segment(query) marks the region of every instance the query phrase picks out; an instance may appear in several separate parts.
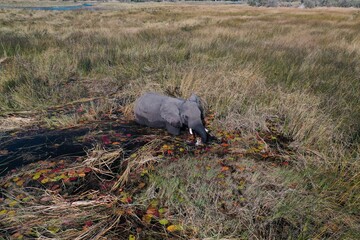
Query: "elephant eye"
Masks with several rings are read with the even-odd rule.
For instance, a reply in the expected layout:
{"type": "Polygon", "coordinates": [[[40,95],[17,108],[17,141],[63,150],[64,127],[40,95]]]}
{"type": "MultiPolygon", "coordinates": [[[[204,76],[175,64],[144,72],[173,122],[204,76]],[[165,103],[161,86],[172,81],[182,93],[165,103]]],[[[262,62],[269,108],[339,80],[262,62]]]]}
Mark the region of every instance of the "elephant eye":
{"type": "Polygon", "coordinates": [[[188,116],[187,116],[183,114],[182,113],[181,117],[185,123],[188,119],[188,116]]]}

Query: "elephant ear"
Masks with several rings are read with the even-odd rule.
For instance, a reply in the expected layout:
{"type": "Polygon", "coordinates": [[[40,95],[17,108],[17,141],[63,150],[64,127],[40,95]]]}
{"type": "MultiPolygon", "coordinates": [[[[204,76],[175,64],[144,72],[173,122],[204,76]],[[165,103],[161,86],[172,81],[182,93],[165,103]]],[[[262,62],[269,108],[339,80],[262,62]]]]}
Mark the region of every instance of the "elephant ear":
{"type": "Polygon", "coordinates": [[[160,114],[162,118],[172,126],[175,127],[179,128],[183,125],[182,124],[180,116],[180,112],[177,105],[173,103],[163,103],[161,107],[160,108],[160,114]]]}
{"type": "Polygon", "coordinates": [[[193,93],[188,100],[189,101],[195,102],[196,103],[198,107],[201,112],[201,118],[204,119],[205,115],[204,113],[204,109],[202,105],[200,97],[199,97],[195,94],[193,93]]]}

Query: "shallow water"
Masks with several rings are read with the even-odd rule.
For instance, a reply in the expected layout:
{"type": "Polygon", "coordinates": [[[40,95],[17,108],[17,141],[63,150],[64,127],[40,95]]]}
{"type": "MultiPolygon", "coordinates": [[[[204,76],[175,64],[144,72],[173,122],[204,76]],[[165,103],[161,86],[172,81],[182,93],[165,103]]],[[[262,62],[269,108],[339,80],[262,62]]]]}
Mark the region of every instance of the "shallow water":
{"type": "Polygon", "coordinates": [[[86,4],[79,5],[61,6],[49,6],[43,7],[39,6],[33,7],[18,7],[4,6],[0,6],[0,8],[12,8],[21,9],[36,10],[55,11],[66,11],[77,10],[88,9],[92,9],[93,5],[94,4],[84,3],[86,4]]]}

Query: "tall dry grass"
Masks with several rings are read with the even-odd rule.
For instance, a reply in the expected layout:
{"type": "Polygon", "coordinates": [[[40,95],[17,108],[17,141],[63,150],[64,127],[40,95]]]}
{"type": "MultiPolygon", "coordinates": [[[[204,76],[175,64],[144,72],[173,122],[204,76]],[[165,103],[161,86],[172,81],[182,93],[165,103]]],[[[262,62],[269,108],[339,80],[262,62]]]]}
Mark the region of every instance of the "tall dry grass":
{"type": "MultiPolygon", "coordinates": [[[[178,95],[186,96],[193,92],[198,92],[211,108],[223,119],[229,114],[239,113],[243,119],[246,112],[256,119],[255,124],[262,125],[259,115],[283,112],[283,108],[302,109],[300,113],[307,111],[301,99],[314,99],[316,116],[314,122],[322,122],[322,127],[344,133],[345,140],[357,140],[359,130],[358,115],[358,74],[358,13],[354,10],[312,10],[274,9],[264,10],[241,7],[215,6],[189,6],[175,5],[169,8],[164,5],[154,6],[148,4],[138,7],[124,4],[120,11],[72,12],[54,13],[50,12],[17,10],[2,10],[1,57],[8,59],[1,70],[1,109],[41,108],[47,105],[70,101],[87,96],[88,90],[80,80],[89,80],[99,82],[109,78],[120,86],[119,94],[129,96],[132,100],[143,91],[153,90],[165,92],[179,87],[178,95]],[[279,106],[276,99],[290,105],[279,106]],[[253,110],[262,105],[261,110],[253,110]]],[[[311,142],[324,131],[327,139],[329,130],[324,129],[317,131],[310,130],[315,124],[302,124],[310,129],[295,134],[301,140],[309,138],[311,142]]]]}

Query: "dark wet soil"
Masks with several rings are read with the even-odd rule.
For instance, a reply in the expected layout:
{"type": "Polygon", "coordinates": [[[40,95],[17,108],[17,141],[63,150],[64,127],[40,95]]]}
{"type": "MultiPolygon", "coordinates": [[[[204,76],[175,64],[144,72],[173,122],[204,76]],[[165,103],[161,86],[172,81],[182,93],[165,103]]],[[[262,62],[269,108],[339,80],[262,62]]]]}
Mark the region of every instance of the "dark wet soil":
{"type": "Polygon", "coordinates": [[[27,134],[22,133],[17,136],[9,137],[0,144],[0,148],[3,153],[0,157],[0,172],[4,173],[7,171],[23,165],[27,163],[42,159],[53,158],[61,155],[76,156],[80,156],[85,154],[84,147],[89,144],[83,144],[76,141],[76,137],[81,136],[87,133],[89,129],[76,129],[72,130],[52,131],[44,133],[39,132],[27,132],[27,134]]]}
{"type": "Polygon", "coordinates": [[[76,157],[86,155],[87,150],[99,144],[105,147],[111,148],[115,142],[116,146],[124,149],[126,155],[130,154],[134,151],[148,142],[150,137],[157,133],[166,134],[163,130],[151,129],[137,125],[135,122],[119,122],[111,120],[102,120],[100,121],[95,121],[76,127],[66,129],[54,130],[50,130],[46,128],[41,128],[33,130],[24,130],[17,132],[13,132],[3,133],[0,143],[0,176],[13,169],[20,167],[29,163],[41,160],[52,159],[59,157],[76,157]]]}

